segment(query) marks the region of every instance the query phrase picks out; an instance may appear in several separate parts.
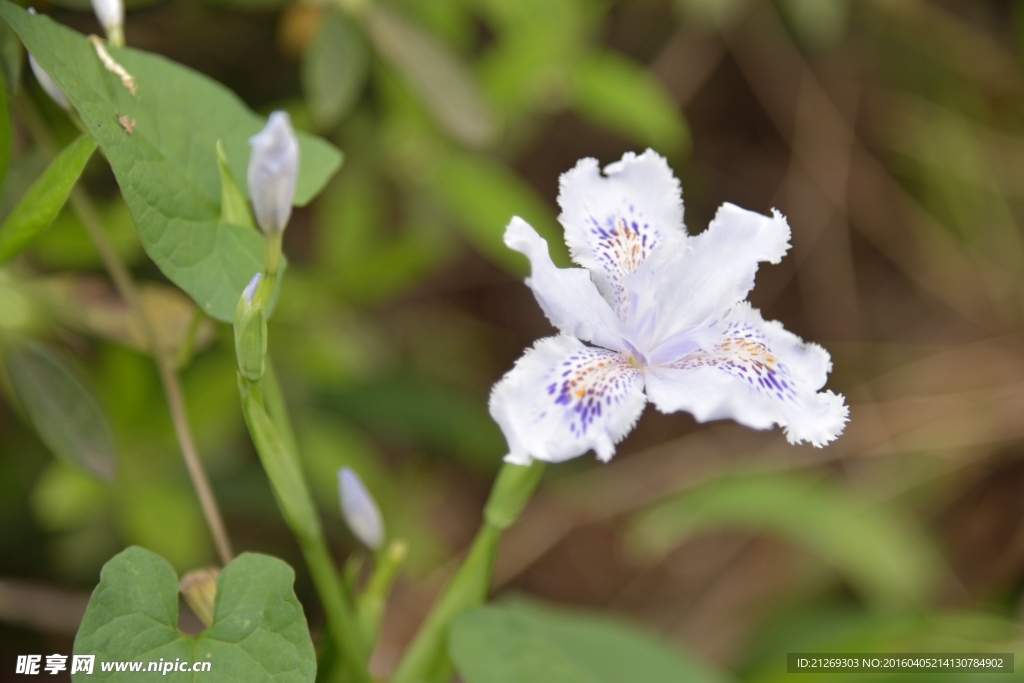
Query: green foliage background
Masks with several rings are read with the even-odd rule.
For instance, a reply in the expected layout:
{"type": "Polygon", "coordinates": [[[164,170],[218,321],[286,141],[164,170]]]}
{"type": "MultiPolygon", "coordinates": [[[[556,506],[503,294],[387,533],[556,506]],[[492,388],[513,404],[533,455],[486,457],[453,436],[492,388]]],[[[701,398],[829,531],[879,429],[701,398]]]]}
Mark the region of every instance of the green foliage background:
{"type": "MultiPolygon", "coordinates": [[[[648,412],[609,466],[584,459],[550,469],[538,498],[506,538],[495,589],[589,611],[546,618],[546,609],[515,599],[471,613],[453,629],[452,655],[467,681],[546,680],[531,658],[542,643],[558,651],[558,681],[605,681],[598,643],[619,642],[652,679],[780,681],[787,651],[1022,651],[1020,619],[1024,571],[1024,172],[1024,14],[1019,3],[922,0],[400,0],[314,4],[261,0],[130,2],[126,30],[130,47],[169,57],[225,85],[197,92],[196,80],[169,81],[138,105],[117,88],[92,93],[61,82],[114,168],[94,156],[82,176],[110,236],[145,288],[145,303],[180,364],[192,425],[236,548],[283,557],[296,569],[298,594],[317,641],[323,619],[297,548],[282,521],[241,419],[229,318],[262,248],[249,227],[219,224],[220,176],[212,132],[230,118],[237,134],[222,141],[233,177],[245,178],[246,139],[261,123],[248,110],[288,109],[296,126],[344,150],[344,165],[323,145],[318,176],[284,237],[289,263],[270,326],[272,356],[290,402],[307,471],[338,560],[359,550],[339,519],[335,472],[346,464],[360,473],[383,508],[390,535],[410,542],[410,561],[392,600],[373,668],[387,673],[455,558],[469,542],[505,444],[485,410],[489,388],[549,326],[521,280],[527,264],[500,241],[513,213],[534,224],[566,265],[554,203],[559,175],[587,155],[609,164],[626,151],[655,147],[682,178],[688,228],[699,233],[722,201],[789,216],[794,247],[782,264],[761,270],[752,302],[834,355],[833,387],[853,406],[847,434],[823,451],[788,446],[780,435],[648,412]],[[195,146],[158,160],[209,201],[191,210],[178,242],[159,244],[167,225],[133,225],[145,193],[117,193],[132,170],[117,149],[150,144],[153,126],[174,124],[195,146]],[[202,226],[247,244],[252,263],[207,262],[223,283],[176,267],[202,226]],[[129,137],[112,110],[138,119],[129,137]],[[191,97],[193,119],[173,113],[191,97]]],[[[0,389],[0,667],[9,674],[16,654],[67,652],[102,564],[131,544],[161,554],[178,573],[215,562],[213,547],[181,459],[155,368],[74,212],[47,200],[14,210],[50,162],[32,127],[46,126],[69,164],[82,163],[79,130],[39,89],[11,32],[0,27],[5,103],[13,125],[0,199],[0,389]],[[47,426],[26,396],[46,396],[96,394],[81,422],[47,426]],[[18,226],[57,214],[36,240],[18,226]]],[[[82,33],[99,31],[84,2],[60,0],[37,9],[82,33]]],[[[161,59],[115,51],[141,80],[161,59]]]]}

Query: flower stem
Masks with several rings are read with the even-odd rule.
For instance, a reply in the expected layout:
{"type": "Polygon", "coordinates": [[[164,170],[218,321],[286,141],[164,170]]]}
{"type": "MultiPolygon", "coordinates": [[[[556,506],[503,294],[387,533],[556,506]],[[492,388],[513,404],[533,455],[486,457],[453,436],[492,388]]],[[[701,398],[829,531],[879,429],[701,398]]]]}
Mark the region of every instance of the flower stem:
{"type": "MultiPolygon", "coordinates": [[[[116,288],[129,307],[157,367],[179,445],[222,564],[227,565],[233,559],[233,550],[217,503],[194,442],[185,406],[182,387],[171,355],[161,342],[144,307],[138,287],[107,234],[88,194],[77,185],[71,192],[69,201],[95,246],[116,288]]],[[[30,102],[23,97],[19,101],[19,113],[39,145],[51,159],[57,154],[51,135],[30,102]]]]}
{"type": "Polygon", "coordinates": [[[418,683],[442,679],[451,667],[446,651],[447,627],[464,611],[480,604],[486,599],[493,574],[494,563],[502,532],[515,522],[539,483],[544,470],[544,463],[536,461],[526,467],[507,463],[502,466],[485,507],[484,520],[463,562],[434,606],[402,660],[391,683],[418,683]]]}
{"type": "Polygon", "coordinates": [[[283,232],[278,232],[265,236],[265,269],[267,280],[271,283],[268,291],[272,291],[273,287],[273,281],[277,276],[282,250],[283,232]]]}
{"type": "Polygon", "coordinates": [[[125,47],[125,39],[123,26],[115,26],[117,27],[112,27],[107,35],[107,40],[110,45],[116,47],[125,47]]]}
{"type": "Polygon", "coordinates": [[[408,554],[408,546],[403,540],[392,541],[383,549],[376,554],[374,571],[357,601],[357,613],[362,631],[367,642],[374,643],[378,637],[388,597],[395,579],[408,554]]]}
{"type": "Polygon", "coordinates": [[[324,540],[322,534],[318,538],[300,539],[300,545],[323,605],[333,643],[345,657],[356,680],[362,683],[369,683],[371,679],[366,669],[368,655],[360,645],[362,639],[358,637],[359,627],[342,591],[338,577],[324,540]]]}
{"type": "Polygon", "coordinates": [[[330,636],[338,652],[342,654],[354,681],[361,683],[369,683],[370,679],[366,669],[368,657],[353,610],[342,590],[313,500],[303,475],[296,453],[290,450],[288,443],[265,409],[264,382],[247,380],[239,374],[239,387],[243,413],[250,433],[284,519],[298,540],[323,606],[330,636]]]}
{"type": "Polygon", "coordinates": [[[265,373],[261,383],[263,391],[266,411],[278,430],[280,436],[291,453],[298,454],[298,449],[293,427],[275,369],[268,352],[266,358],[265,373]]]}

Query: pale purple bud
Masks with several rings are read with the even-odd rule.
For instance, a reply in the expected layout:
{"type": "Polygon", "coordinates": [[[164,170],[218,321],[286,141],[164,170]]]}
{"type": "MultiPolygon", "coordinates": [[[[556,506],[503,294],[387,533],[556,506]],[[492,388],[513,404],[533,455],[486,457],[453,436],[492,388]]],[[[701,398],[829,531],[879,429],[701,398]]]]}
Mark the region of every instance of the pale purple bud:
{"type": "Polygon", "coordinates": [[[299,165],[299,147],[287,113],[281,110],[272,113],[265,128],[249,140],[252,150],[248,170],[248,180],[249,190],[258,225],[265,234],[276,234],[283,231],[289,219],[295,194],[299,165]]]}
{"type": "Polygon", "coordinates": [[[243,296],[247,304],[252,304],[255,294],[262,279],[262,273],[256,273],[251,279],[250,281],[243,291],[243,296]]]}
{"type": "Polygon", "coordinates": [[[345,467],[338,471],[340,499],[343,517],[353,534],[370,549],[376,550],[381,547],[385,539],[384,525],[379,507],[359,477],[352,469],[345,467]]]}

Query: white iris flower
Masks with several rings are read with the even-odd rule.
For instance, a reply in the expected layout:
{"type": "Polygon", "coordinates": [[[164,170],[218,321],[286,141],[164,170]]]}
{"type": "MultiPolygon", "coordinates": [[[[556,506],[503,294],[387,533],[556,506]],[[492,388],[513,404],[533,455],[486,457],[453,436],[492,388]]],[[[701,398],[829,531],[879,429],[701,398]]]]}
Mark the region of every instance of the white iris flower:
{"type": "Polygon", "coordinates": [[[782,426],[791,444],[807,441],[819,447],[839,437],[849,417],[843,396],[821,390],[831,369],[830,355],[817,344],[806,343],[774,321],[767,321],[744,299],[752,288],[759,261],[778,263],[789,248],[790,228],[778,211],[769,217],[724,203],[706,232],[693,236],[686,234],[680,186],[663,157],[650,150],[639,156],[629,153],[600,172],[596,159],[584,159],[561,177],[559,202],[566,241],[579,268],[559,269],[550,260],[547,244],[526,222],[515,216],[505,231],[505,244],[529,257],[532,275],[526,281],[548,318],[562,333],[536,342],[493,389],[489,409],[508,441],[507,461],[526,465],[533,459],[555,462],[574,458],[592,449],[602,461],[610,460],[619,441],[631,430],[649,399],[662,412],[689,411],[700,422],[728,417],[756,429],[782,426]]]}

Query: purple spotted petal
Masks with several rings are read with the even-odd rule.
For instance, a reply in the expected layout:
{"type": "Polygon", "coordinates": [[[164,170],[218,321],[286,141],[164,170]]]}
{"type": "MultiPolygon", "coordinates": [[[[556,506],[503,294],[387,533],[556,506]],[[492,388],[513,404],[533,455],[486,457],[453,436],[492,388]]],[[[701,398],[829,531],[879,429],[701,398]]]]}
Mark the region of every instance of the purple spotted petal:
{"type": "Polygon", "coordinates": [[[630,430],[644,408],[643,375],[620,353],[589,347],[567,334],[540,340],[493,389],[490,404],[491,415],[498,422],[509,444],[508,461],[526,465],[533,459],[555,462],[575,457],[593,449],[602,460],[608,460],[614,453],[614,447],[630,430]]]}
{"type": "Polygon", "coordinates": [[[688,411],[700,421],[730,418],[753,428],[766,429],[776,425],[783,427],[790,441],[796,443],[807,441],[819,447],[835,439],[843,430],[849,414],[842,397],[829,392],[819,392],[831,367],[828,353],[818,345],[805,343],[776,322],[765,322],[746,302],[735,307],[716,327],[717,339],[714,343],[665,365],[647,368],[646,387],[651,401],[663,412],[688,411]]]}

